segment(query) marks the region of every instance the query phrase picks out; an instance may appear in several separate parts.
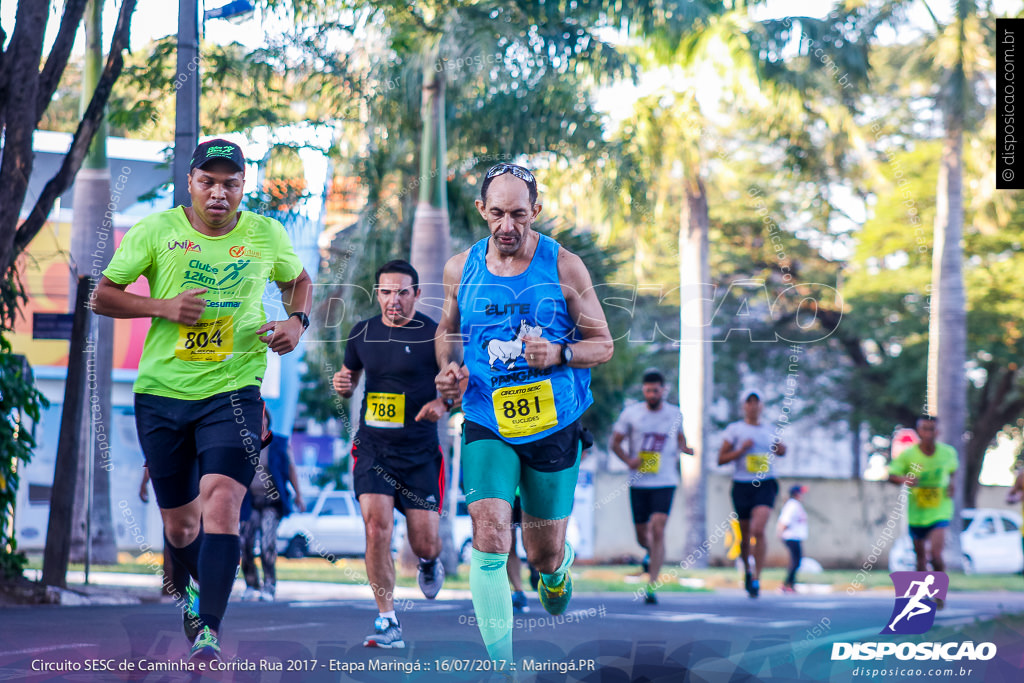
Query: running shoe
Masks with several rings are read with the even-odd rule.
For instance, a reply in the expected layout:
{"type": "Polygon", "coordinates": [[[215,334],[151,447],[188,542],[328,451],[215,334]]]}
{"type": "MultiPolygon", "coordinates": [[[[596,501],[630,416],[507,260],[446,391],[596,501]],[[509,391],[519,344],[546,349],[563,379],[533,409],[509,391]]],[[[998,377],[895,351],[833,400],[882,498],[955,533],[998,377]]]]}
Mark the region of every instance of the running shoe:
{"type": "Polygon", "coordinates": [[[784,593],[794,593],[796,592],[794,587],[792,586],[787,585],[783,584],[780,590],[784,593]]]}
{"type": "Polygon", "coordinates": [[[387,617],[379,616],[374,623],[374,633],[366,637],[363,642],[364,647],[376,647],[388,649],[405,647],[400,625],[396,620],[387,617]]]}
{"type": "MultiPolygon", "coordinates": [[[[538,586],[538,593],[541,604],[548,613],[554,615],[560,615],[567,609],[572,593],[572,580],[571,573],[567,567],[563,580],[560,585],[551,588],[545,584],[543,577],[541,577],[538,586]]],[[[564,551],[570,554],[566,566],[570,568],[574,560],[574,552],[570,544],[566,543],[564,551]]]]}
{"type": "Polygon", "coordinates": [[[445,580],[445,572],[443,566],[439,560],[435,558],[434,560],[419,560],[418,577],[418,584],[424,596],[429,599],[434,599],[438,594],[445,580]]]}
{"type": "Polygon", "coordinates": [[[529,607],[527,603],[527,597],[523,591],[514,591],[512,594],[512,605],[514,613],[525,613],[529,611],[529,607]]]}
{"type": "Polygon", "coordinates": [[[264,587],[260,592],[258,596],[258,601],[271,602],[275,601],[275,593],[274,589],[264,587]]]}
{"type": "Polygon", "coordinates": [[[218,639],[208,626],[204,626],[195,639],[190,652],[189,660],[204,661],[208,662],[216,660],[221,662],[221,650],[218,639]]]}
{"type": "Polygon", "coordinates": [[[189,642],[194,642],[200,633],[201,625],[199,614],[199,589],[198,585],[193,578],[189,577],[189,581],[186,587],[185,602],[183,609],[183,624],[185,635],[189,642]]]}
{"type": "Polygon", "coordinates": [[[642,561],[642,569],[644,574],[649,573],[650,569],[649,560],[649,553],[647,553],[642,561]]]}
{"type": "Polygon", "coordinates": [[[752,573],[746,572],[744,578],[744,588],[753,598],[753,578],[752,573]]]}
{"type": "Polygon", "coordinates": [[[759,595],[759,580],[751,580],[751,587],[748,591],[749,596],[752,598],[757,598],[759,595]]]}
{"type": "Polygon", "coordinates": [[[244,591],[241,597],[241,600],[246,602],[257,601],[260,599],[260,591],[250,586],[247,586],[244,591]]]}
{"type": "Polygon", "coordinates": [[[645,590],[645,603],[652,605],[659,604],[656,596],[655,591],[651,586],[647,586],[645,590]]]}

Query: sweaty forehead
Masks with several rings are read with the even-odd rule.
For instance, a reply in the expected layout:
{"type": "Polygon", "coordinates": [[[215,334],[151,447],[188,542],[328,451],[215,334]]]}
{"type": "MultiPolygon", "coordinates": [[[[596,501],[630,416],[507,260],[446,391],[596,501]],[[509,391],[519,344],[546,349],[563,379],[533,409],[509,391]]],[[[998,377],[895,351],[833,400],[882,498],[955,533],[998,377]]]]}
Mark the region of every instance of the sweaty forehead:
{"type": "Polygon", "coordinates": [[[485,208],[489,210],[495,208],[510,212],[520,209],[529,210],[531,206],[529,198],[529,189],[526,182],[516,177],[509,172],[493,179],[488,187],[485,208]]]}
{"type": "Polygon", "coordinates": [[[240,181],[244,179],[244,171],[237,171],[232,165],[227,162],[216,160],[206,164],[204,167],[193,169],[192,173],[196,179],[209,179],[222,182],[232,179],[240,181]]]}

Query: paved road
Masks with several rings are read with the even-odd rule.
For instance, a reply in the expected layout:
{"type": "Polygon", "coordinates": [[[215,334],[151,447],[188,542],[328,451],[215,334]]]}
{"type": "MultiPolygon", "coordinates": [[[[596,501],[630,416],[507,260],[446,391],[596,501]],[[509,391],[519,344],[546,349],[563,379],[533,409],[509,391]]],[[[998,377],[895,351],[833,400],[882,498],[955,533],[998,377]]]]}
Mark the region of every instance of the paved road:
{"type": "MultiPolygon", "coordinates": [[[[931,674],[935,680],[996,682],[1024,680],[1024,593],[953,593],[932,630],[923,636],[886,637],[877,635],[892,610],[892,598],[883,592],[855,595],[835,594],[814,596],[765,594],[756,602],[739,591],[661,595],[661,604],[649,607],[620,592],[576,596],[567,615],[550,618],[533,600],[531,612],[518,618],[515,631],[515,680],[530,681],[820,681],[917,680],[931,674]],[[991,661],[904,662],[892,657],[879,661],[831,661],[833,643],[871,641],[914,642],[922,641],[995,642],[999,652],[991,661]],[[891,669],[883,674],[857,672],[863,666],[891,669]]],[[[257,669],[220,672],[212,677],[222,681],[464,681],[491,680],[492,675],[475,669],[488,667],[469,599],[415,600],[400,614],[408,647],[401,651],[365,649],[361,644],[376,614],[370,599],[328,600],[321,598],[273,603],[232,603],[227,616],[223,646],[236,667],[257,669]]],[[[167,662],[177,665],[188,656],[176,609],[170,604],[12,608],[0,612],[0,680],[67,681],[142,680],[149,682],[190,680],[190,673],[146,670],[167,662]],[[102,666],[134,670],[96,673],[102,666]],[[73,667],[74,671],[39,671],[73,667]]]]}

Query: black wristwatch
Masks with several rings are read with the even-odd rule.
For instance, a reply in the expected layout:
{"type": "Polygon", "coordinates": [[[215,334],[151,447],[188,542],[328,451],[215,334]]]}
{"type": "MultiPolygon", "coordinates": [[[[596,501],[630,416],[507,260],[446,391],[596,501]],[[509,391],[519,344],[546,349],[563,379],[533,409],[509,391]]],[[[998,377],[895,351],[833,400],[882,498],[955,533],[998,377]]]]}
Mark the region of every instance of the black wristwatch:
{"type": "Polygon", "coordinates": [[[568,364],[572,361],[574,354],[572,348],[567,344],[562,344],[560,350],[560,358],[562,365],[568,366],[568,364]]]}
{"type": "Polygon", "coordinates": [[[299,311],[290,314],[289,319],[293,317],[298,317],[303,325],[303,331],[309,328],[310,321],[308,316],[306,313],[299,311]]]}

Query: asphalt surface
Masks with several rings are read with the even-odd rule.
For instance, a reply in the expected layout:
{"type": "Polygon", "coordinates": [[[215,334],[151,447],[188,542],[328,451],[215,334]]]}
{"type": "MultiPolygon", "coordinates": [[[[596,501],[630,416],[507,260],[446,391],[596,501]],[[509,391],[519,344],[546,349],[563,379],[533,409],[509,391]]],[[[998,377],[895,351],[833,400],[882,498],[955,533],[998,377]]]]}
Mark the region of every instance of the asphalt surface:
{"type": "Polygon", "coordinates": [[[504,675],[496,676],[483,648],[470,601],[457,592],[433,601],[400,598],[399,613],[407,646],[402,650],[381,650],[362,647],[377,612],[367,597],[331,598],[330,591],[280,589],[279,594],[298,598],[270,603],[230,603],[222,640],[228,672],[166,671],[187,661],[188,646],[181,629],[180,614],[173,604],[19,607],[0,610],[0,680],[63,681],[166,681],[211,680],[248,682],[307,681],[604,681],[883,681],[922,680],[1005,682],[1024,680],[1024,592],[952,593],[931,630],[923,636],[878,636],[893,608],[893,597],[881,591],[857,594],[791,595],[765,593],[755,601],[739,591],[660,595],[660,604],[649,607],[627,593],[576,595],[566,615],[550,617],[531,596],[530,612],[517,616],[514,634],[515,660],[504,665],[504,675]],[[833,642],[993,642],[998,653],[987,661],[902,661],[891,655],[884,660],[832,661],[833,642]]]}

